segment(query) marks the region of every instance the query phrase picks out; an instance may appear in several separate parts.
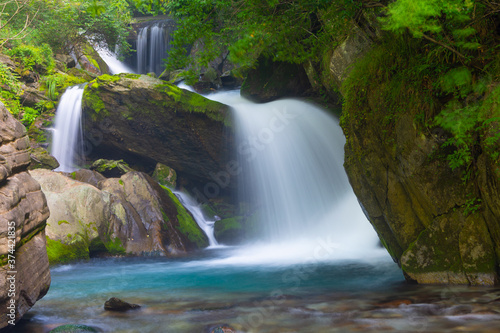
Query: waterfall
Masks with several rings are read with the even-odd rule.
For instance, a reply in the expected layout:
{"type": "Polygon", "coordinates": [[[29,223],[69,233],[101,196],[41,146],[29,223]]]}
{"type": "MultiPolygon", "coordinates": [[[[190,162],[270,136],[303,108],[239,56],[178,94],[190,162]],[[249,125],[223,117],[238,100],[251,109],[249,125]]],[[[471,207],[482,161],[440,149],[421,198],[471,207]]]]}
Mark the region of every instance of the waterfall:
{"type": "Polygon", "coordinates": [[[56,111],[55,123],[51,153],[58,161],[61,165],[55,171],[71,172],[77,169],[75,161],[75,157],[79,152],[83,151],[82,146],[82,125],[81,121],[82,103],[82,98],[84,89],[84,85],[69,87],[62,96],[56,111]]]}
{"type": "Polygon", "coordinates": [[[343,167],[343,148],[345,140],[337,119],[320,108],[302,101],[287,99],[264,104],[254,104],[240,97],[238,92],[227,92],[206,96],[232,106],[234,115],[237,147],[237,159],[241,170],[239,177],[240,201],[252,203],[256,210],[248,213],[257,216],[262,234],[259,238],[267,243],[253,249],[250,256],[247,251],[234,259],[244,262],[255,260],[275,262],[288,259],[294,261],[300,258],[313,257],[319,244],[330,244],[334,249],[329,250],[334,258],[360,258],[376,250],[378,241],[377,235],[367,220],[351,188],[343,167]]]}
{"type": "Polygon", "coordinates": [[[133,73],[133,70],[126,65],[126,64],[119,60],[118,59],[116,55],[116,52],[114,53],[110,51],[106,48],[96,47],[96,49],[100,56],[103,60],[108,66],[109,70],[112,74],[129,73],[133,73]]]}
{"type": "Polygon", "coordinates": [[[199,203],[188,195],[182,192],[178,191],[173,192],[178,198],[181,203],[192,215],[199,226],[205,233],[209,241],[209,247],[216,247],[220,245],[215,238],[214,233],[214,229],[215,219],[211,220],[206,218],[201,208],[199,203]]]}
{"type": "Polygon", "coordinates": [[[171,37],[171,33],[173,30],[173,24],[171,20],[167,20],[165,21],[154,22],[146,26],[139,29],[137,36],[137,42],[136,46],[137,50],[137,73],[146,73],[153,72],[160,76],[164,69],[163,61],[168,57],[168,53],[170,49],[171,37]]]}

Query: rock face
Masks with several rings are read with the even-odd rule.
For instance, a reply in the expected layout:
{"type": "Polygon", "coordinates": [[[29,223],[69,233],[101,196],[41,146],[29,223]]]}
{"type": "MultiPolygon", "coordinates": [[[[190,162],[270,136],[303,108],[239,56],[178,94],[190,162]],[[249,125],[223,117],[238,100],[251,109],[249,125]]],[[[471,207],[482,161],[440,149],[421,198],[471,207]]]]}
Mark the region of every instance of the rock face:
{"type": "Polygon", "coordinates": [[[213,181],[211,175],[226,169],[228,153],[233,151],[234,141],[231,128],[231,122],[228,107],[216,102],[210,101],[198,95],[149,77],[129,74],[118,76],[102,76],[86,86],[83,101],[83,110],[86,141],[91,144],[94,153],[98,156],[118,156],[133,165],[134,163],[145,165],[149,163],[151,169],[159,162],[174,168],[180,176],[203,185],[213,181]]]}
{"type": "Polygon", "coordinates": [[[270,59],[261,57],[258,62],[258,66],[249,72],[241,88],[241,95],[256,102],[263,103],[286,97],[300,97],[311,88],[308,77],[302,66],[283,62],[274,62],[270,59]]]}
{"type": "Polygon", "coordinates": [[[0,103],[0,208],[0,254],[1,258],[0,291],[0,329],[9,325],[9,321],[17,322],[35,303],[47,293],[50,285],[50,279],[49,264],[46,251],[45,222],[49,216],[49,212],[44,195],[40,189],[40,185],[27,173],[27,168],[30,162],[29,143],[25,128],[18,121],[14,119],[4,105],[0,103]],[[15,296],[9,295],[12,284],[15,286],[15,296]],[[9,262],[9,254],[14,255],[14,262],[9,262]],[[11,245],[15,245],[15,251],[10,252],[11,245]],[[12,310],[7,308],[13,303],[12,310]],[[18,273],[8,273],[14,270],[18,273]],[[15,281],[10,279],[14,275],[15,281]]]}
{"type": "MultiPolygon", "coordinates": [[[[71,178],[82,178],[76,174],[67,177],[60,173],[40,169],[32,171],[33,177],[39,181],[45,194],[52,213],[47,224],[47,234],[50,239],[66,244],[72,243],[75,239],[84,242],[86,253],[93,250],[92,246],[100,241],[110,253],[118,254],[121,248],[121,253],[140,254],[175,255],[207,246],[208,241],[191,216],[168,189],[161,188],[153,179],[141,172],[130,172],[119,178],[112,178],[99,181],[98,188],[71,178]]],[[[94,177],[84,177],[95,181],[94,177]]],[[[80,176],[88,173],[78,172],[80,176]]]]}
{"type": "MultiPolygon", "coordinates": [[[[499,282],[498,270],[500,254],[500,202],[498,198],[500,179],[498,170],[499,156],[489,153],[500,149],[499,140],[492,140],[498,132],[498,122],[494,121],[482,129],[474,149],[472,179],[464,181],[465,168],[451,169],[447,158],[453,151],[453,147],[443,145],[452,135],[438,127],[428,130],[418,123],[418,116],[429,109],[427,90],[407,91],[401,88],[401,94],[406,94],[396,106],[388,103],[391,84],[391,75],[386,75],[384,66],[377,65],[378,58],[383,63],[388,57],[375,48],[372,55],[380,54],[379,58],[369,55],[361,67],[356,67],[350,75],[356,79],[356,70],[363,74],[372,73],[370,77],[346,82],[346,105],[341,123],[347,139],[345,149],[345,168],[352,186],[371,223],[394,260],[399,264],[408,279],[427,284],[454,284],[493,285],[499,282]],[[377,70],[369,71],[369,66],[373,66],[377,70]]],[[[492,99],[483,115],[498,116],[498,100],[492,99]]]]}

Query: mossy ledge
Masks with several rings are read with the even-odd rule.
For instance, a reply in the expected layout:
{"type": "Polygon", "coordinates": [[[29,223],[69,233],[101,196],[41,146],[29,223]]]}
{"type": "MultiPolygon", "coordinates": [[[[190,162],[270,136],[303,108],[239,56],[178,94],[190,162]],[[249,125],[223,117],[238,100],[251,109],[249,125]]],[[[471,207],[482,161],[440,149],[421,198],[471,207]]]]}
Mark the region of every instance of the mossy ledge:
{"type": "Polygon", "coordinates": [[[146,75],[119,74],[121,75],[103,75],[88,84],[84,92],[82,104],[85,139],[92,143],[96,142],[93,151],[95,159],[119,155],[124,156],[133,155],[134,160],[144,163],[144,169],[149,169],[151,161],[168,165],[190,182],[203,185],[213,181],[209,175],[226,169],[227,158],[234,150],[234,139],[231,114],[229,107],[146,75]]]}

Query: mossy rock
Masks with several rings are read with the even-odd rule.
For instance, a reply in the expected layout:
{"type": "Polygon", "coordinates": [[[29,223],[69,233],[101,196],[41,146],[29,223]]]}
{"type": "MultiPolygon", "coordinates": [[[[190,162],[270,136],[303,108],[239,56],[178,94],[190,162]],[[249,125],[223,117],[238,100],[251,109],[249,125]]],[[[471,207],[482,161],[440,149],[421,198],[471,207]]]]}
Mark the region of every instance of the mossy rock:
{"type": "Polygon", "coordinates": [[[198,248],[204,248],[208,246],[209,242],[207,237],[203,231],[200,228],[197,223],[175,195],[168,187],[162,186],[162,187],[166,192],[175,205],[177,210],[177,218],[179,225],[177,228],[179,232],[188,238],[190,242],[194,243],[198,248]]]}
{"type": "Polygon", "coordinates": [[[157,164],[154,171],[152,175],[152,178],[162,185],[171,188],[175,188],[177,179],[177,175],[174,169],[171,168],[163,164],[159,163],[157,163],[157,164]]]}
{"type": "Polygon", "coordinates": [[[53,170],[59,167],[59,162],[43,148],[38,148],[32,149],[30,154],[31,160],[30,164],[28,168],[29,170],[40,169],[44,169],[53,170]]]}
{"type": "MultiPolygon", "coordinates": [[[[202,192],[205,185],[213,181],[210,175],[227,169],[227,157],[235,150],[234,143],[233,123],[229,107],[160,80],[143,75],[120,74],[120,75],[104,75],[89,83],[85,88],[82,103],[82,114],[84,126],[84,136],[90,142],[95,142],[97,137],[100,141],[93,146],[92,153],[95,158],[108,158],[114,156],[132,161],[137,168],[149,173],[158,162],[173,168],[186,182],[182,185],[191,191],[193,187],[201,187],[202,192]]],[[[235,181],[221,191],[228,192],[235,188],[235,181]]]]}
{"type": "Polygon", "coordinates": [[[94,170],[101,174],[105,177],[110,178],[117,178],[129,172],[133,171],[133,169],[129,167],[127,163],[122,160],[112,160],[100,159],[95,161],[89,169],[94,170]]]}
{"type": "Polygon", "coordinates": [[[100,332],[100,331],[92,327],[84,325],[76,324],[66,324],[68,325],[63,325],[56,328],[50,331],[49,333],[76,333],[95,332],[100,332]]]}
{"type": "Polygon", "coordinates": [[[240,216],[236,217],[220,220],[215,222],[214,229],[214,235],[218,242],[223,244],[230,245],[235,245],[240,244],[245,237],[245,231],[244,226],[245,218],[240,216]]]}

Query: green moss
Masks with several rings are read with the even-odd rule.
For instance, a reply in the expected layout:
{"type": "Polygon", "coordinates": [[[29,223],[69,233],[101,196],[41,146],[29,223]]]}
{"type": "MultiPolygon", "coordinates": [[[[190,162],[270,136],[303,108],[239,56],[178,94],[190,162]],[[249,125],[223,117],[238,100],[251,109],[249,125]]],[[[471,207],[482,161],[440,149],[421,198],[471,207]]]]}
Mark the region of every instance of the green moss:
{"type": "Polygon", "coordinates": [[[173,194],[171,190],[166,187],[162,185],[161,186],[166,192],[175,204],[177,211],[177,217],[179,224],[178,230],[184,235],[193,243],[199,248],[203,248],[208,246],[209,244],[207,237],[199,227],[198,225],[180,202],[178,198],[173,194]]]}
{"type": "Polygon", "coordinates": [[[114,255],[125,255],[126,253],[125,248],[124,248],[121,240],[117,237],[112,240],[111,239],[105,243],[105,246],[108,251],[109,254],[114,255]]]}
{"type": "Polygon", "coordinates": [[[96,78],[96,81],[99,82],[106,82],[106,83],[110,82],[114,82],[119,81],[121,77],[119,75],[115,75],[103,74],[96,78]]]}
{"type": "Polygon", "coordinates": [[[82,242],[76,242],[72,244],[66,244],[60,241],[50,239],[47,235],[47,252],[50,264],[63,263],[83,259],[89,259],[89,250],[87,246],[82,242]]]}
{"type": "Polygon", "coordinates": [[[97,61],[91,57],[92,56],[87,55],[87,58],[92,65],[100,71],[100,67],[97,61]]]}
{"type": "Polygon", "coordinates": [[[123,186],[124,186],[124,183],[122,179],[119,179],[119,184],[123,186]]]}
{"type": "Polygon", "coordinates": [[[171,107],[172,103],[181,105],[181,109],[190,112],[194,112],[205,113],[210,118],[219,122],[223,122],[225,126],[230,127],[232,126],[232,121],[229,115],[229,112],[226,111],[225,106],[217,102],[212,101],[200,95],[186,91],[168,83],[157,85],[156,89],[163,94],[165,94],[170,97],[169,101],[158,102],[164,107],[171,107]]]}
{"type": "Polygon", "coordinates": [[[101,99],[98,93],[98,86],[91,82],[90,84],[85,87],[83,97],[83,106],[93,111],[93,115],[92,113],[91,116],[94,121],[101,119],[109,114],[109,110],[106,110],[104,102],[101,99]]]}

